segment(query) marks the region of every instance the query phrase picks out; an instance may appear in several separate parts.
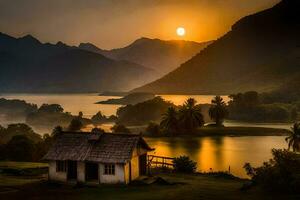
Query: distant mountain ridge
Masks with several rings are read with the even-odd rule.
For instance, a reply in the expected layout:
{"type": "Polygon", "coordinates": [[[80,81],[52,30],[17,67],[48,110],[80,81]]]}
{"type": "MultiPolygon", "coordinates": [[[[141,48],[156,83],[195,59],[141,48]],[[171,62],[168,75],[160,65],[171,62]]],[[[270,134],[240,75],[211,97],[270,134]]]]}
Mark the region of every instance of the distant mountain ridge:
{"type": "Polygon", "coordinates": [[[284,0],[271,8],[243,18],[232,26],[232,30],[217,40],[187,62],[183,63],[180,67],[158,80],[134,90],[132,92],[142,92],[184,94],[229,94],[251,90],[255,90],[260,92],[276,90],[286,84],[300,76],[300,1],[296,0],[284,0]]]}
{"type": "Polygon", "coordinates": [[[73,46],[69,46],[61,42],[56,44],[42,43],[37,39],[30,35],[19,38],[12,37],[0,32],[0,92],[94,92],[110,90],[113,91],[119,91],[128,90],[148,82],[154,80],[155,72],[138,64],[127,61],[118,61],[111,59],[99,54],[83,50],[73,46]]]}
{"type": "Polygon", "coordinates": [[[177,66],[191,58],[203,49],[213,41],[199,43],[191,41],[177,40],[169,40],[151,39],[143,37],[135,41],[129,45],[125,47],[116,49],[109,50],[105,50],[101,49],[90,43],[80,43],[79,48],[93,52],[98,53],[113,59],[118,60],[125,60],[139,64],[148,68],[154,69],[156,71],[160,74],[165,74],[175,69],[177,66]]]}

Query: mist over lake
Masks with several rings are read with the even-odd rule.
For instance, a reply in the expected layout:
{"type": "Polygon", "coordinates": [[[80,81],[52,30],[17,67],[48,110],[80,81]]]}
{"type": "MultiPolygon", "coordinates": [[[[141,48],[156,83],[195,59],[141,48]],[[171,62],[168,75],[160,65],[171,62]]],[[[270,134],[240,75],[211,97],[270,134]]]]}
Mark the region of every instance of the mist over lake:
{"type": "MultiPolygon", "coordinates": [[[[226,171],[230,165],[232,174],[242,177],[246,177],[245,171],[242,167],[246,162],[250,162],[256,165],[260,165],[264,161],[270,158],[272,148],[286,148],[285,137],[279,136],[252,136],[250,137],[230,137],[172,138],[146,138],[146,140],[155,150],[154,155],[173,157],[184,155],[188,155],[198,163],[198,170],[206,172],[213,171],[226,171]]],[[[39,106],[45,103],[52,104],[56,103],[62,105],[66,112],[71,112],[71,114],[76,115],[82,110],[84,116],[89,118],[99,111],[106,115],[115,115],[118,108],[123,105],[101,104],[95,104],[96,102],[114,98],[121,98],[118,96],[100,96],[94,92],[90,94],[2,94],[1,98],[12,99],[17,99],[24,100],[29,103],[33,103],[39,106]]],[[[176,105],[180,105],[189,97],[195,98],[199,104],[209,104],[214,96],[210,95],[159,95],[165,99],[172,102],[176,105]]],[[[284,128],[289,129],[292,123],[256,123],[233,121],[225,121],[224,126],[231,126],[263,127],[276,128],[284,128]]],[[[102,127],[109,132],[113,124],[103,124],[102,127]]],[[[46,130],[36,130],[41,134],[46,133],[46,130]]],[[[224,100],[228,103],[229,97],[223,96],[224,100]]],[[[6,123],[12,123],[11,121],[6,123]]]]}

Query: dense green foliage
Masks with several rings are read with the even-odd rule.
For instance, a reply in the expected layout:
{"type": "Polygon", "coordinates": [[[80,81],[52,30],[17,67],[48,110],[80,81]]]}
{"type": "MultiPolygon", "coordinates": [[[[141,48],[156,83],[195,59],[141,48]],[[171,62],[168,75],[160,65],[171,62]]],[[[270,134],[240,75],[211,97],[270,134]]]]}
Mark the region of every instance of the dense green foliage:
{"type": "Polygon", "coordinates": [[[150,122],[147,127],[145,131],[146,133],[147,134],[153,136],[161,136],[161,128],[159,124],[152,122],[150,122]]]}
{"type": "Polygon", "coordinates": [[[221,96],[216,96],[211,102],[212,104],[210,108],[209,109],[209,114],[211,118],[211,119],[215,121],[216,126],[222,126],[224,120],[228,115],[229,114],[227,109],[226,104],[221,96]]]}
{"type": "Polygon", "coordinates": [[[272,102],[265,100],[265,94],[259,94],[253,90],[248,92],[235,94],[229,96],[231,100],[228,102],[229,118],[234,120],[255,121],[264,121],[262,122],[271,121],[292,121],[297,120],[298,116],[299,109],[297,105],[284,103],[272,102]]]}
{"type": "Polygon", "coordinates": [[[80,131],[83,127],[83,123],[82,123],[80,118],[78,116],[77,118],[73,118],[70,123],[68,127],[68,131],[80,131]]]}
{"type": "Polygon", "coordinates": [[[0,100],[0,115],[2,115],[7,119],[25,118],[27,115],[37,110],[37,105],[33,104],[26,103],[25,101],[21,100],[9,100],[2,98],[0,100]]]}
{"type": "Polygon", "coordinates": [[[160,97],[156,97],[152,99],[144,102],[133,105],[129,105],[122,107],[117,110],[118,123],[128,125],[140,125],[147,124],[151,121],[160,121],[163,113],[165,113],[168,108],[175,105],[170,102],[164,100],[160,97]]]}
{"type": "Polygon", "coordinates": [[[293,151],[296,152],[296,151],[299,152],[300,150],[300,123],[298,122],[299,123],[295,123],[291,129],[292,131],[288,137],[287,136],[286,141],[288,142],[288,146],[289,150],[291,147],[293,151]]]}
{"type": "Polygon", "coordinates": [[[160,123],[161,128],[164,133],[174,135],[174,134],[187,133],[193,133],[197,130],[196,129],[204,125],[204,118],[201,111],[201,106],[197,103],[195,99],[191,98],[188,98],[184,103],[184,104],[177,109],[177,108],[173,106],[168,108],[166,112],[162,115],[162,119],[160,123]]]}
{"type": "Polygon", "coordinates": [[[0,126],[0,144],[2,143],[6,143],[11,140],[14,136],[23,135],[24,135],[28,138],[34,142],[38,142],[42,140],[41,139],[40,135],[34,132],[31,127],[30,128],[27,124],[19,123],[17,124],[11,124],[6,127],[8,128],[4,128],[0,126]]]}
{"type": "Polygon", "coordinates": [[[53,127],[58,125],[63,126],[67,126],[74,117],[69,113],[65,112],[63,108],[59,105],[55,104],[44,104],[35,112],[33,112],[27,115],[26,119],[26,123],[32,126],[39,127],[53,127]]]}
{"type": "Polygon", "coordinates": [[[182,156],[174,158],[173,163],[174,170],[175,172],[186,173],[194,173],[196,171],[197,167],[197,163],[192,160],[187,156],[182,156]]]}
{"type": "MultiPolygon", "coordinates": [[[[45,155],[52,143],[56,136],[52,133],[53,137],[46,134],[41,139],[41,136],[33,132],[33,130],[28,125],[24,124],[10,124],[5,130],[5,128],[1,131],[0,154],[0,160],[24,161],[38,161],[45,155]]],[[[57,132],[59,130],[53,129],[57,132]]]]}
{"type": "Polygon", "coordinates": [[[163,115],[162,119],[160,123],[160,125],[163,129],[165,131],[171,134],[176,134],[178,132],[179,128],[178,112],[175,107],[169,107],[167,111],[163,115]]]}
{"type": "Polygon", "coordinates": [[[299,193],[300,181],[300,158],[299,154],[296,154],[286,150],[279,150],[273,149],[272,152],[273,158],[263,164],[263,166],[257,168],[253,167],[247,162],[244,167],[247,173],[251,178],[253,185],[261,185],[264,189],[273,191],[274,192],[278,192],[289,193],[294,192],[299,193]]]}
{"type": "Polygon", "coordinates": [[[190,98],[186,100],[182,106],[180,106],[178,113],[178,117],[181,130],[182,129],[186,132],[193,132],[199,127],[204,125],[204,121],[203,116],[201,112],[201,108],[200,105],[197,105],[196,99],[190,98]]]}

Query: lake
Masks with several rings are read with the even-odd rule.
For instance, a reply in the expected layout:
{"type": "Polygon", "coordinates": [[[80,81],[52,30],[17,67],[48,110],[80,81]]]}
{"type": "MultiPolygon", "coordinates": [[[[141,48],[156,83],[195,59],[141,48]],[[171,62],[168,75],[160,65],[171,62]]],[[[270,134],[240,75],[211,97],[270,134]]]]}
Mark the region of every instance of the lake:
{"type": "MultiPolygon", "coordinates": [[[[185,138],[146,138],[150,145],[156,149],[152,154],[173,157],[183,155],[188,155],[198,163],[198,169],[202,171],[210,171],[210,167],[214,171],[224,171],[231,167],[231,172],[238,176],[245,177],[246,175],[242,167],[247,162],[257,166],[271,157],[271,148],[286,148],[287,145],[283,137],[270,136],[264,137],[213,137],[193,138],[189,139],[185,138]]],[[[78,114],[79,110],[83,112],[85,117],[90,117],[99,111],[106,115],[116,114],[116,110],[122,105],[111,105],[95,104],[95,102],[106,100],[110,98],[120,98],[113,96],[98,96],[98,94],[3,94],[0,97],[11,99],[19,99],[39,105],[46,103],[50,104],[55,103],[62,105],[65,110],[74,114],[78,114]]],[[[173,102],[177,105],[181,104],[189,97],[195,98],[197,102],[202,104],[209,103],[214,96],[210,95],[195,95],[191,96],[183,95],[160,95],[165,99],[173,102]]],[[[226,121],[225,126],[253,126],[279,128],[288,128],[292,125],[288,123],[251,123],[231,121],[226,121]]],[[[113,125],[104,125],[106,130],[113,125]]],[[[223,100],[228,101],[228,97],[225,96],[223,100]]],[[[3,121],[1,121],[1,125],[5,125],[3,121]]]]}
{"type": "Polygon", "coordinates": [[[151,147],[156,149],[151,154],[160,156],[173,157],[177,157],[185,154],[198,163],[197,167],[199,171],[209,172],[210,171],[228,171],[229,166],[233,174],[240,177],[247,177],[243,167],[246,162],[253,164],[253,166],[260,166],[264,161],[268,161],[271,157],[271,148],[287,148],[287,144],[285,141],[285,137],[279,136],[253,136],[249,137],[204,137],[182,138],[146,138],[146,140],[151,147]]]}

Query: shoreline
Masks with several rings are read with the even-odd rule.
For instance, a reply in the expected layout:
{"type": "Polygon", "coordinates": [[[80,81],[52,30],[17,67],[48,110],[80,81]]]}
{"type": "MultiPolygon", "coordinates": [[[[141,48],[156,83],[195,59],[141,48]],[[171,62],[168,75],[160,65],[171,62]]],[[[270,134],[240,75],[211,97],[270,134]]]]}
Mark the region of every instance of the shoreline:
{"type": "Polygon", "coordinates": [[[287,136],[290,132],[289,130],[285,129],[274,128],[256,127],[244,127],[240,126],[242,127],[202,127],[198,129],[197,129],[195,133],[185,134],[183,133],[175,135],[165,135],[167,134],[157,136],[146,134],[143,135],[143,137],[148,138],[157,138],[161,137],[170,138],[176,138],[197,137],[226,137],[224,136],[231,137],[236,137],[257,136],[287,136]]]}

